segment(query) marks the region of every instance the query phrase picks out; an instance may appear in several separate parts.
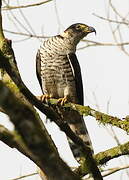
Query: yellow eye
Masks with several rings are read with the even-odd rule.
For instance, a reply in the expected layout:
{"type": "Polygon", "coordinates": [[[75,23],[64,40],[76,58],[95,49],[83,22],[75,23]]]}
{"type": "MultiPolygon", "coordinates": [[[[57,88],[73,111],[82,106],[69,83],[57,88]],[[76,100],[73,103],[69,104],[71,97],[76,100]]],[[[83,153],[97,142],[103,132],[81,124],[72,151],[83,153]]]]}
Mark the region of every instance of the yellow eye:
{"type": "Polygon", "coordinates": [[[81,28],[81,25],[77,25],[76,28],[78,30],[82,29],[81,28]]]}

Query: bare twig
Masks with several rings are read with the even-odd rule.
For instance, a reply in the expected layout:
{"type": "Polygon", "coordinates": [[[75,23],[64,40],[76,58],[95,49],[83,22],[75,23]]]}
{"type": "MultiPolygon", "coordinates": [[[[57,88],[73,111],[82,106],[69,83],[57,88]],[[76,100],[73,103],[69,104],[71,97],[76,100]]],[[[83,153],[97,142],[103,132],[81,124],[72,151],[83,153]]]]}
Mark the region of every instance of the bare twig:
{"type": "Polygon", "coordinates": [[[97,46],[119,46],[117,47],[122,46],[128,46],[129,44],[129,42],[117,43],[111,43],[113,42],[109,43],[105,42],[100,42],[88,40],[83,39],[82,42],[86,42],[87,44],[84,46],[80,48],[77,49],[80,50],[88,47],[97,46]]]}
{"type": "MultiPolygon", "coordinates": [[[[110,175],[121,170],[128,169],[129,167],[129,165],[125,166],[113,168],[107,170],[105,170],[109,172],[102,172],[102,176],[105,177],[110,175]]],[[[90,178],[86,178],[83,180],[93,180],[93,178],[89,177],[90,178]]]]}
{"type": "Polygon", "coordinates": [[[25,178],[36,175],[39,173],[35,172],[37,173],[33,173],[21,176],[16,178],[10,179],[11,180],[17,180],[25,178]]]}
{"type": "MultiPolygon", "coordinates": [[[[110,43],[106,42],[99,42],[90,40],[86,40],[84,39],[80,41],[88,43],[84,46],[80,48],[78,48],[78,50],[85,49],[83,48],[94,46],[128,46],[129,44],[129,42],[117,43],[116,43],[108,42],[110,43]]],[[[45,38],[49,38],[51,36],[36,35],[29,33],[30,34],[25,33],[17,32],[4,29],[4,32],[10,33],[18,35],[25,36],[32,38],[41,38],[41,39],[45,38]]]]}
{"type": "Polygon", "coordinates": [[[128,169],[129,167],[129,165],[127,165],[125,166],[112,168],[105,171],[109,171],[105,173],[103,173],[103,177],[109,176],[110,175],[121,170],[128,169]]]}
{"type": "MultiPolygon", "coordinates": [[[[21,8],[18,9],[20,13],[26,24],[30,30],[30,32],[32,32],[35,36],[36,34],[30,23],[27,18],[24,14],[21,8]]],[[[20,4],[19,0],[17,0],[19,7],[20,5],[20,4]]]]}
{"type": "Polygon", "coordinates": [[[32,38],[49,38],[50,36],[36,35],[29,33],[25,33],[12,31],[4,29],[4,33],[5,32],[17,35],[26,36],[32,38]]]}
{"type": "MultiPolygon", "coordinates": [[[[112,2],[112,0],[109,0],[109,2],[110,6],[115,13],[117,15],[123,20],[125,20],[125,18],[117,11],[112,2]]],[[[127,22],[129,23],[128,19],[127,22]]]]}
{"type": "Polygon", "coordinates": [[[26,5],[16,6],[10,6],[8,5],[3,7],[2,10],[11,10],[15,9],[24,8],[33,7],[45,4],[46,3],[53,1],[51,0],[48,0],[38,3],[26,5]]]}
{"type": "Polygon", "coordinates": [[[93,14],[93,15],[103,20],[109,21],[109,22],[113,23],[122,24],[129,25],[129,22],[121,21],[114,20],[100,16],[94,13],[93,14]]]}

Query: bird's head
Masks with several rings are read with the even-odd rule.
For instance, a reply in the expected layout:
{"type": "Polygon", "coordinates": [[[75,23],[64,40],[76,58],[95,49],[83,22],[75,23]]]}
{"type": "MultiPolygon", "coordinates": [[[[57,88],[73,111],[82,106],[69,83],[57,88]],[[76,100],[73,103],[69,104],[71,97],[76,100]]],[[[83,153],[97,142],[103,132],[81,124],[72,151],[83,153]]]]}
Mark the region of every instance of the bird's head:
{"type": "Polygon", "coordinates": [[[65,37],[71,38],[70,37],[74,39],[77,43],[86,36],[87,36],[87,34],[94,32],[96,35],[96,30],[92,27],[81,23],[78,23],[74,24],[67,28],[62,35],[65,37]]]}

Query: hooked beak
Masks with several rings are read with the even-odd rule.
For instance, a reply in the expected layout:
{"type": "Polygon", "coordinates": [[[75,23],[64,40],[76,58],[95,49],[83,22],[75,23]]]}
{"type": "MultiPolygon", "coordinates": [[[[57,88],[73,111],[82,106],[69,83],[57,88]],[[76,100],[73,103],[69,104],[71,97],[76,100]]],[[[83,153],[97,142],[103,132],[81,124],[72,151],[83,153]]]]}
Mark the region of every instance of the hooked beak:
{"type": "Polygon", "coordinates": [[[87,32],[90,33],[94,32],[96,36],[96,30],[92,27],[89,26],[87,32]]]}

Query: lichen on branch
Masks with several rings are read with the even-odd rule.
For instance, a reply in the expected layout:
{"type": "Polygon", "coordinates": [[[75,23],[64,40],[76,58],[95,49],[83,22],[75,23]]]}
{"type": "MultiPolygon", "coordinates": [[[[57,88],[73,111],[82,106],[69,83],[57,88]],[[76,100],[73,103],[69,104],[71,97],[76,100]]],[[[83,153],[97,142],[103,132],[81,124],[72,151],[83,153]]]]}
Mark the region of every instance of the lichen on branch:
{"type": "MultiPolygon", "coordinates": [[[[91,108],[92,107],[86,106],[84,106],[76,104],[70,103],[66,103],[63,107],[67,113],[67,111],[72,111],[74,110],[79,112],[81,116],[82,115],[87,116],[91,116],[95,118],[99,123],[105,125],[109,125],[117,127],[122,129],[128,133],[129,133],[129,122],[128,118],[122,119],[122,120],[116,117],[114,117],[110,115],[103,113],[91,108]]],[[[49,101],[48,102],[50,107],[55,105],[55,107],[57,106],[58,102],[58,100],[56,99],[49,99],[49,101]]],[[[62,107],[58,105],[58,108],[62,109],[62,107]]]]}
{"type": "MultiPolygon", "coordinates": [[[[1,80],[0,83],[0,107],[9,115],[10,119],[14,125],[16,130],[20,135],[22,138],[22,140],[30,153],[23,153],[26,155],[40,167],[43,171],[47,175],[48,179],[54,180],[58,179],[63,180],[65,176],[65,179],[74,180],[79,180],[81,179],[70,170],[70,169],[63,161],[60,157],[52,140],[41,121],[41,120],[29,106],[20,101],[20,99],[16,98],[14,94],[9,90],[1,80]],[[55,170],[56,167],[56,172],[55,170]]],[[[13,135],[9,131],[5,131],[12,142],[13,138],[13,135]]]]}

